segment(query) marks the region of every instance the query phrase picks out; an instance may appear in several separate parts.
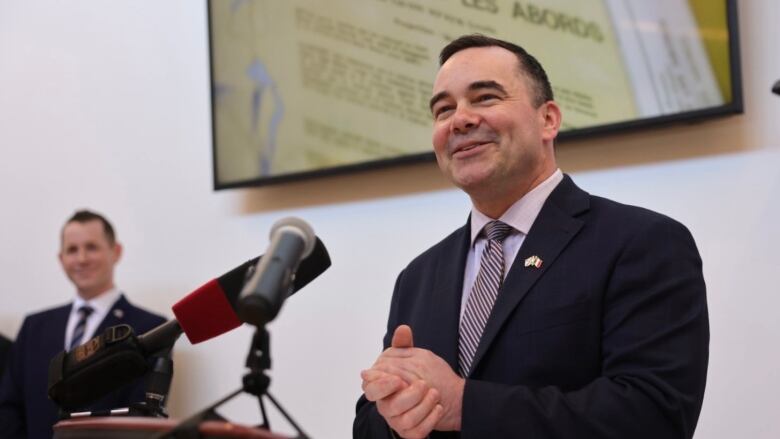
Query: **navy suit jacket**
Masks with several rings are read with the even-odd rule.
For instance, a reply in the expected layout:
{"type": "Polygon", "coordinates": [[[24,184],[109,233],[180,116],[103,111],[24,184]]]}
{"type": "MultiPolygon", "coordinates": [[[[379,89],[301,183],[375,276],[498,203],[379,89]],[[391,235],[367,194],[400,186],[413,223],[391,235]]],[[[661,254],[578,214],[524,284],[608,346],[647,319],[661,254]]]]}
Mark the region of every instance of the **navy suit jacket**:
{"type": "Polygon", "coordinates": [[[7,358],[12,344],[11,340],[8,339],[4,336],[0,334],[0,378],[1,376],[6,364],[7,358]]]}
{"type": "MultiPolygon", "coordinates": [[[[708,361],[709,332],[705,290],[700,257],[689,231],[682,224],[654,212],[589,195],[565,177],[548,198],[528,234],[502,286],[480,342],[464,391],[461,432],[433,432],[430,438],[578,438],[652,439],[691,438],[694,432],[703,399],[708,361]],[[524,261],[534,255],[543,260],[541,267],[525,266],[524,261]]],[[[384,347],[388,347],[395,327],[407,323],[413,330],[415,346],[433,351],[457,370],[458,330],[464,268],[471,236],[468,223],[411,262],[398,277],[393,295],[384,347]]],[[[392,434],[375,406],[361,396],[353,429],[354,438],[389,438],[392,434]]]]}
{"type": "MultiPolygon", "coordinates": [[[[0,385],[0,438],[51,439],[52,429],[58,418],[58,408],[48,397],[47,391],[49,362],[54,356],[64,350],[65,331],[72,304],[26,316],[11,352],[10,359],[0,385]]],[[[164,318],[130,304],[125,297],[121,296],[95,331],[96,336],[109,327],[121,324],[129,324],[138,333],[143,333],[165,322],[164,318]]],[[[126,407],[131,403],[144,401],[144,380],[140,379],[91,404],[86,410],[99,410],[126,407]]]]}

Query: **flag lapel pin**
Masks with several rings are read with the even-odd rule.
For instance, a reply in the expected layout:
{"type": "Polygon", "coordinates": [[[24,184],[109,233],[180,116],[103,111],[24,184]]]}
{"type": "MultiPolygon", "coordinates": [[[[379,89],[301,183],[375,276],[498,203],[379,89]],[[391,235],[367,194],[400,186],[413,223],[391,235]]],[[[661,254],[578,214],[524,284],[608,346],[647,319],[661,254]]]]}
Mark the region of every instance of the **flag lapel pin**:
{"type": "Polygon", "coordinates": [[[541,268],[543,262],[542,259],[535,255],[534,255],[525,259],[524,264],[525,267],[541,268]]]}

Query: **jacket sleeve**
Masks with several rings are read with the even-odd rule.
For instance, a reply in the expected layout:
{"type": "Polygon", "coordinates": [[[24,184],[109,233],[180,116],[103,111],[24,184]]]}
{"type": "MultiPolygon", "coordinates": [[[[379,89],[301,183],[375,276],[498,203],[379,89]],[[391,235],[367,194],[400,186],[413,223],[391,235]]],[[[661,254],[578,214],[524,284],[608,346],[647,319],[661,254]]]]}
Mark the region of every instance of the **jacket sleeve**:
{"type": "MultiPolygon", "coordinates": [[[[379,414],[375,403],[367,400],[362,394],[357,403],[356,410],[356,415],[353,425],[353,439],[395,439],[396,437],[382,416],[379,414]]],[[[391,303],[386,333],[383,340],[383,348],[386,349],[390,346],[393,332],[398,325],[398,309],[399,291],[404,272],[401,272],[397,278],[391,303]]]]}
{"type": "Polygon", "coordinates": [[[656,220],[628,240],[618,256],[604,294],[601,325],[601,374],[579,390],[565,391],[555,386],[536,388],[467,379],[464,393],[461,437],[465,439],[492,437],[530,437],[542,439],[585,438],[644,438],[692,438],[702,404],[707,370],[709,338],[708,315],[701,261],[693,239],[686,228],[673,220],[664,217],[656,220]]]}
{"type": "Polygon", "coordinates": [[[26,337],[25,325],[23,324],[16,341],[11,347],[6,367],[0,379],[0,437],[12,439],[27,437],[25,412],[24,408],[23,369],[22,359],[24,355],[21,351],[26,337]]]}

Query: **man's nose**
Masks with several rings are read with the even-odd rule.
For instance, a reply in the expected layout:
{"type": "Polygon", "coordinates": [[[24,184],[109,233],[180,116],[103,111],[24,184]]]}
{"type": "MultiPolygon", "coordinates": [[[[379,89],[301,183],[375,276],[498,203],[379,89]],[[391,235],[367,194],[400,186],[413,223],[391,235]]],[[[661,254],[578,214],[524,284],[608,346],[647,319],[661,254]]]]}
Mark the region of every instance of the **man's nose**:
{"type": "Polygon", "coordinates": [[[81,263],[86,261],[87,259],[87,251],[84,249],[79,249],[76,254],[77,261],[81,263]]]}
{"type": "Polygon", "coordinates": [[[467,106],[459,106],[456,110],[453,116],[452,129],[455,134],[465,134],[478,126],[481,120],[478,114],[473,111],[467,106]]]}

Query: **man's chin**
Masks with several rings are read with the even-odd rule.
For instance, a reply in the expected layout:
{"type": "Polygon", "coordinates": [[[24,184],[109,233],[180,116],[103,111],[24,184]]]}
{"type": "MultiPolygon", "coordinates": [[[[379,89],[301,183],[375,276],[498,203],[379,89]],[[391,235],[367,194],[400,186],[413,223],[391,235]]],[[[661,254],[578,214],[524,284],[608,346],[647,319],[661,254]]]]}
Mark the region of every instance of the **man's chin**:
{"type": "Polygon", "coordinates": [[[76,286],[78,292],[80,296],[90,298],[96,296],[96,291],[100,290],[96,284],[90,283],[77,283],[76,286]]]}
{"type": "Polygon", "coordinates": [[[71,279],[75,286],[80,290],[87,290],[95,287],[95,282],[90,279],[84,278],[82,279],[71,279]]]}
{"type": "Polygon", "coordinates": [[[491,174],[482,170],[477,170],[475,171],[457,172],[452,174],[450,178],[453,183],[467,193],[471,193],[473,191],[479,191],[483,188],[490,186],[491,174]]]}

